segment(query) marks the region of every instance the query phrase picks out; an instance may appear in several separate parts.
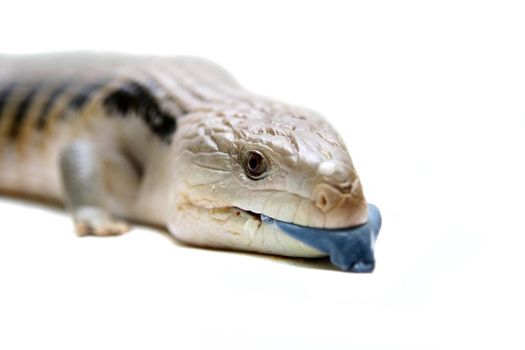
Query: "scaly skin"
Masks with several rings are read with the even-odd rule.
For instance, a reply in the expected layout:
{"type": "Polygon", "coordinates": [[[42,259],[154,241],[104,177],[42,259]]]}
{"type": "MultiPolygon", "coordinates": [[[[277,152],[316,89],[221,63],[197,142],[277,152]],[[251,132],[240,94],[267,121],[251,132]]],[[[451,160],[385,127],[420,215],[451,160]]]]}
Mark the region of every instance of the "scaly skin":
{"type": "Polygon", "coordinates": [[[78,234],[106,235],[124,233],[129,226],[112,216],[166,226],[179,239],[194,245],[303,257],[326,255],[301,243],[261,220],[259,214],[283,221],[310,227],[337,228],[356,226],[367,221],[367,206],[359,179],[342,139],[328,122],[313,111],[256,95],[245,90],[222,68],[201,59],[82,54],[0,57],[0,191],[47,198],[63,202],[72,212],[78,234]],[[267,167],[260,179],[252,179],[246,169],[255,150],[266,160],[267,167]]]}

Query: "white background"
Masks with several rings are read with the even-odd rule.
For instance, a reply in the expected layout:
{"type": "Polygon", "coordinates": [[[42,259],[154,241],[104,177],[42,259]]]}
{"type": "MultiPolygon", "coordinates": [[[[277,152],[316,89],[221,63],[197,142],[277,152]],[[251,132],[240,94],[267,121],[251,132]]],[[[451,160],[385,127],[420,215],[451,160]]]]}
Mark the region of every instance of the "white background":
{"type": "Polygon", "coordinates": [[[377,270],[371,275],[343,274],[322,263],[187,248],[174,242],[158,230],[139,227],[121,238],[76,238],[69,217],[59,209],[0,198],[0,349],[278,349],[523,349],[525,316],[524,258],[525,138],[525,8],[517,2],[453,1],[420,2],[366,1],[263,1],[113,2],[92,1],[20,1],[3,4],[0,23],[0,51],[8,53],[85,49],[164,54],[193,54],[213,59],[229,69],[248,89],[317,109],[327,116],[344,136],[365,186],[367,198],[381,208],[385,223],[377,244],[377,270]]]}

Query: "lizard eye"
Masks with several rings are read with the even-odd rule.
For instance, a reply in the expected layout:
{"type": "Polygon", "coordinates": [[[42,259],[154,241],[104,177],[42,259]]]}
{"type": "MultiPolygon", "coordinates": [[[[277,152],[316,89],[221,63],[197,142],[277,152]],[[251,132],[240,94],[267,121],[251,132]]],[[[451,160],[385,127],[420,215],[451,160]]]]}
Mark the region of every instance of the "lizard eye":
{"type": "Polygon", "coordinates": [[[261,152],[257,151],[250,151],[245,154],[243,161],[243,167],[246,174],[249,178],[256,180],[262,179],[265,176],[268,169],[268,162],[265,156],[261,152]]]}

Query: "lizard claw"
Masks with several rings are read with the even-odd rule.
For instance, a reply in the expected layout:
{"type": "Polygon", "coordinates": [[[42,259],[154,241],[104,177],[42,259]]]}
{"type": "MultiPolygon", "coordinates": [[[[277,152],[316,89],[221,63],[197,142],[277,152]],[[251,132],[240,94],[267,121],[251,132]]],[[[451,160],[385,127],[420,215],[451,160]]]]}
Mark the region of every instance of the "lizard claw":
{"type": "Polygon", "coordinates": [[[114,219],[102,210],[95,208],[83,208],[77,212],[75,216],[75,230],[78,236],[85,236],[89,235],[100,236],[109,236],[122,234],[130,230],[130,226],[126,222],[114,219]]]}
{"type": "Polygon", "coordinates": [[[94,224],[83,221],[77,221],[75,224],[75,230],[78,236],[85,236],[89,235],[100,236],[106,236],[119,235],[124,233],[130,230],[130,226],[124,222],[120,221],[111,221],[102,223],[94,224]]]}

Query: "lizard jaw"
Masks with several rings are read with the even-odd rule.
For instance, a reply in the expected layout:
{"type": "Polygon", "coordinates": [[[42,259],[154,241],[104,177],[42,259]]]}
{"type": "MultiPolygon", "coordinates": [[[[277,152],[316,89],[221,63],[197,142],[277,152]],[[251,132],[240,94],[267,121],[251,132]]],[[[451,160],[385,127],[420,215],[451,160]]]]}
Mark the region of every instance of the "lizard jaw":
{"type": "Polygon", "coordinates": [[[178,214],[168,226],[173,235],[190,244],[225,249],[245,250],[268,254],[282,255],[293,257],[324,257],[329,256],[332,263],[342,270],[356,272],[370,272],[375,268],[374,246],[381,224],[381,217],[378,209],[374,205],[368,204],[368,221],[364,224],[347,228],[331,229],[303,226],[269,217],[263,213],[259,213],[234,206],[205,207],[187,202],[179,208],[178,214]]]}
{"type": "Polygon", "coordinates": [[[372,272],[375,267],[374,246],[382,224],[382,218],[379,209],[372,204],[368,204],[368,220],[362,224],[346,228],[330,229],[303,226],[278,220],[265,215],[256,213],[238,208],[235,209],[241,210],[247,214],[254,217],[254,221],[248,220],[244,226],[245,231],[256,230],[261,224],[276,226],[280,231],[305,244],[311,247],[329,255],[331,263],[343,270],[360,273],[365,272],[372,272]]]}

